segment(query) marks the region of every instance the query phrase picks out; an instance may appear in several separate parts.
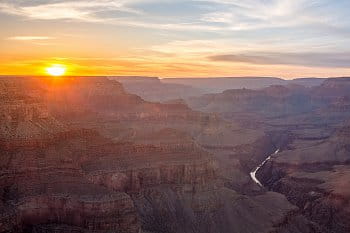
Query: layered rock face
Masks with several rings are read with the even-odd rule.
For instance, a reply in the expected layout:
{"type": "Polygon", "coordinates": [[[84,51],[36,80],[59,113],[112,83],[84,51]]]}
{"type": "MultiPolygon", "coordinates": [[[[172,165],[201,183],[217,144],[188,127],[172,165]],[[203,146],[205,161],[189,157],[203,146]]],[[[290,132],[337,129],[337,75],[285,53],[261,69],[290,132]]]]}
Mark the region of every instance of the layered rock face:
{"type": "Polygon", "coordinates": [[[87,120],[92,122],[91,118],[118,121],[123,122],[132,120],[138,122],[144,121],[173,120],[193,121],[200,120],[201,114],[193,111],[186,104],[164,104],[148,102],[135,95],[127,93],[119,82],[100,77],[94,77],[82,78],[74,77],[76,78],[65,79],[60,82],[50,81],[46,82],[45,89],[47,94],[44,98],[48,105],[51,112],[56,116],[62,119],[68,120],[86,118],[91,117],[87,120]]]}
{"type": "Polygon", "coordinates": [[[123,86],[127,92],[135,94],[143,98],[144,100],[149,101],[158,102],[162,102],[175,99],[185,98],[193,96],[199,96],[205,93],[203,90],[193,87],[189,85],[177,84],[166,83],[156,77],[109,77],[109,79],[119,81],[123,86]]]}
{"type": "Polygon", "coordinates": [[[117,76],[108,78],[122,83],[127,92],[135,94],[148,101],[161,102],[178,99],[185,99],[198,96],[209,93],[218,93],[230,89],[241,89],[239,88],[256,89],[265,88],[274,85],[301,85],[307,87],[312,87],[320,85],[325,79],[313,78],[303,78],[291,80],[285,80],[277,78],[261,77],[228,77],[206,78],[168,78],[162,79],[155,77],[129,76],[117,76]]]}
{"type": "Polygon", "coordinates": [[[1,113],[0,120],[0,142],[3,147],[8,148],[27,146],[36,146],[37,144],[41,144],[54,139],[54,137],[68,130],[63,125],[50,116],[47,108],[37,95],[33,94],[37,92],[33,88],[31,92],[29,88],[26,87],[27,83],[25,81],[21,82],[18,80],[1,80],[0,85],[0,97],[1,101],[0,108],[1,113]]]}
{"type": "MultiPolygon", "coordinates": [[[[312,232],[349,232],[349,210],[348,206],[349,198],[347,193],[348,187],[348,165],[350,161],[349,139],[349,122],[350,116],[349,101],[350,85],[348,78],[336,78],[327,80],[319,86],[308,88],[295,85],[275,86],[259,90],[231,90],[218,94],[205,95],[204,98],[192,98],[187,101],[192,108],[208,112],[215,112],[228,121],[241,123],[248,129],[260,129],[269,135],[275,148],[280,148],[280,152],[276,154],[258,170],[257,177],[268,189],[281,193],[293,204],[299,207],[298,213],[306,218],[308,223],[314,226],[312,232]]],[[[281,225],[278,231],[285,232],[293,232],[291,225],[281,225]]],[[[296,218],[288,220],[291,224],[296,218]]]]}
{"type": "Polygon", "coordinates": [[[350,228],[348,216],[349,216],[349,209],[348,202],[350,197],[348,192],[350,183],[348,175],[350,170],[348,165],[350,161],[350,132],[349,127],[343,127],[331,135],[328,139],[316,140],[305,142],[293,142],[295,148],[281,152],[280,154],[266,164],[259,175],[259,176],[270,189],[284,194],[293,203],[299,206],[302,210],[304,215],[313,221],[316,222],[330,232],[349,232],[350,228]]]}
{"type": "Polygon", "coordinates": [[[305,227],[294,232],[305,232],[310,229],[306,220],[300,221],[295,220],[297,208],[280,194],[264,191],[251,183],[246,172],[254,165],[248,162],[258,163],[262,158],[262,153],[275,149],[274,140],[260,129],[244,129],[241,125],[221,120],[218,116],[191,110],[186,104],[179,102],[163,104],[148,102],[135,95],[126,93],[120,83],[100,77],[49,80],[38,78],[6,79],[0,81],[3,86],[1,108],[5,114],[1,117],[0,203],[1,209],[0,232],[201,232],[269,232],[279,230],[281,224],[288,225],[293,221],[305,227]],[[253,143],[259,143],[258,148],[253,147],[253,143]]]}
{"type": "MultiPolygon", "coordinates": [[[[49,232],[54,229],[63,232],[111,232],[139,232],[140,228],[135,208],[132,199],[125,193],[112,191],[94,184],[86,178],[82,171],[80,164],[88,153],[98,156],[96,151],[86,146],[97,146],[102,141],[108,144],[108,140],[98,137],[97,133],[90,130],[76,129],[70,128],[52,117],[44,103],[39,99],[34,99],[26,93],[31,92],[30,88],[17,85],[12,89],[2,89],[2,96],[6,101],[1,102],[2,115],[1,124],[1,158],[0,163],[1,171],[0,175],[1,213],[0,232],[49,232]]],[[[5,86],[12,85],[11,80],[1,80],[5,86]]]]}
{"type": "Polygon", "coordinates": [[[267,77],[217,77],[215,78],[174,78],[162,79],[162,82],[166,83],[177,84],[183,84],[195,87],[203,90],[207,93],[217,93],[222,92],[229,89],[240,89],[244,88],[249,89],[259,89],[268,87],[272,85],[280,85],[297,84],[302,85],[308,87],[317,86],[321,84],[324,80],[315,78],[310,79],[306,78],[290,80],[284,80],[279,78],[267,77]]]}
{"type": "Polygon", "coordinates": [[[311,91],[303,86],[293,85],[287,86],[272,86],[264,89],[258,90],[238,89],[240,90],[227,90],[220,94],[209,94],[204,96],[204,98],[192,98],[187,101],[192,108],[208,112],[217,112],[228,118],[233,114],[249,116],[250,118],[259,116],[263,119],[268,118],[281,118],[285,116],[300,114],[311,111],[324,105],[323,101],[317,101],[308,94],[311,91]]]}
{"type": "Polygon", "coordinates": [[[349,95],[350,78],[348,77],[345,77],[341,78],[326,79],[321,85],[314,88],[313,89],[313,95],[323,96],[325,98],[336,98],[340,96],[347,96],[347,98],[350,94],[349,95]]]}

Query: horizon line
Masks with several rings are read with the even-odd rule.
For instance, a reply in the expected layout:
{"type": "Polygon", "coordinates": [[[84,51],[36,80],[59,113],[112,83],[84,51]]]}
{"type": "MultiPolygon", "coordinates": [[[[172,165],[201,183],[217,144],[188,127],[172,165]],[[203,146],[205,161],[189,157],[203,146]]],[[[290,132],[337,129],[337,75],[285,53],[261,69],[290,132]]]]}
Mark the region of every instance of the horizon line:
{"type": "MultiPolygon", "coordinates": [[[[87,77],[87,78],[91,77],[122,78],[141,78],[160,79],[158,80],[167,79],[226,79],[243,78],[250,79],[257,78],[266,79],[270,78],[271,79],[290,80],[303,79],[322,79],[343,78],[349,78],[350,76],[342,76],[320,77],[296,77],[290,78],[271,76],[203,76],[183,77],[185,76],[177,77],[169,77],[153,76],[131,75],[64,75],[60,77],[55,77],[58,78],[66,78],[83,77],[87,77]]],[[[29,77],[33,78],[38,77],[49,78],[53,78],[52,76],[46,75],[23,75],[25,74],[17,75],[13,74],[9,75],[4,74],[0,74],[0,78],[11,77],[20,77],[25,78],[25,77],[29,78],[29,77]]]]}

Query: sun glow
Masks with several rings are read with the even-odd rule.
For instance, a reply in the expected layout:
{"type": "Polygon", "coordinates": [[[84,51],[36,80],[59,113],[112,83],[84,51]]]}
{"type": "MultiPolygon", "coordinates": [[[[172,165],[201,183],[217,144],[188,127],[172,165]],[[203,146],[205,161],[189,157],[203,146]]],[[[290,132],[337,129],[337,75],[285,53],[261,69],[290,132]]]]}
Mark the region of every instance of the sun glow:
{"type": "Polygon", "coordinates": [[[52,76],[58,77],[59,76],[63,76],[66,72],[66,67],[63,65],[56,64],[46,68],[47,75],[48,74],[52,76]]]}

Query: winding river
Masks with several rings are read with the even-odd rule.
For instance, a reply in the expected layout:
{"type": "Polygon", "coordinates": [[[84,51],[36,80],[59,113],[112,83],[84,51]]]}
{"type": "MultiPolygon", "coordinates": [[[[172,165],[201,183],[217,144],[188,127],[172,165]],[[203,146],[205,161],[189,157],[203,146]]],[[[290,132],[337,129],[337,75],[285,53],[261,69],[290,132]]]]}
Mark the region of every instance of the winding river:
{"type": "Polygon", "coordinates": [[[280,150],[281,149],[277,149],[275,152],[268,157],[255,169],[250,173],[251,179],[260,186],[263,187],[262,183],[256,178],[256,174],[261,167],[265,165],[265,163],[271,159],[273,155],[278,153],[280,150]]]}

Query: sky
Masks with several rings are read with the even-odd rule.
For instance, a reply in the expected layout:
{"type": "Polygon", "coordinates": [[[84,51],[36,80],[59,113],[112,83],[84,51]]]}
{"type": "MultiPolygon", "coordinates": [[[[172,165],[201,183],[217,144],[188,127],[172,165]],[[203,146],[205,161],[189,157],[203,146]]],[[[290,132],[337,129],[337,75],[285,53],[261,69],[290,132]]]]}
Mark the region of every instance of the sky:
{"type": "Polygon", "coordinates": [[[45,68],[54,64],[62,64],[67,67],[67,75],[131,75],[169,77],[209,77],[232,76],[270,76],[286,78],[350,76],[350,0],[88,0],[0,0],[0,75],[33,75],[44,74],[45,68]]]}

